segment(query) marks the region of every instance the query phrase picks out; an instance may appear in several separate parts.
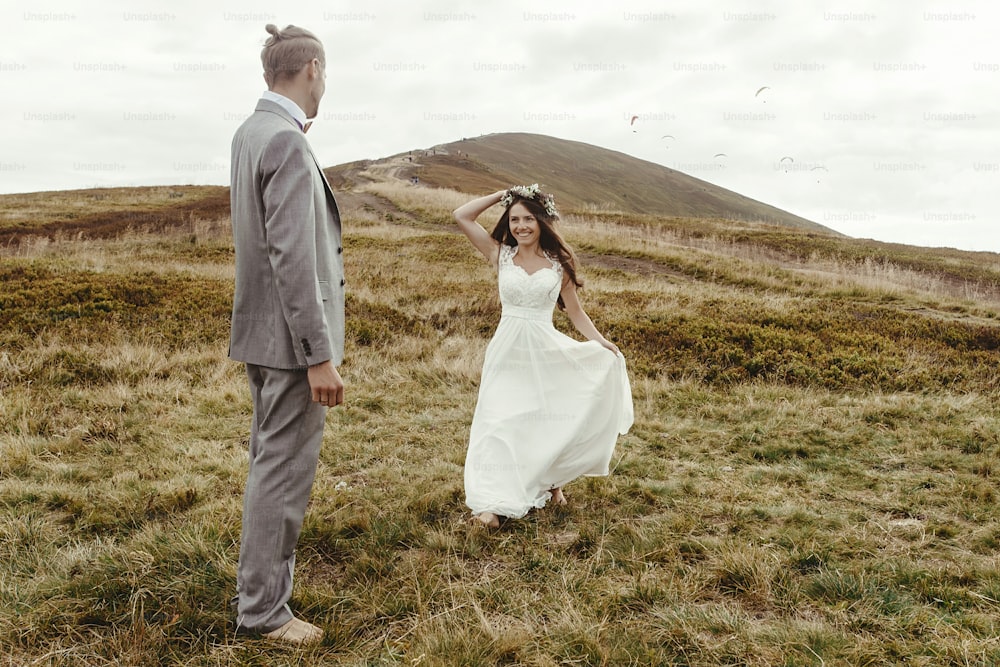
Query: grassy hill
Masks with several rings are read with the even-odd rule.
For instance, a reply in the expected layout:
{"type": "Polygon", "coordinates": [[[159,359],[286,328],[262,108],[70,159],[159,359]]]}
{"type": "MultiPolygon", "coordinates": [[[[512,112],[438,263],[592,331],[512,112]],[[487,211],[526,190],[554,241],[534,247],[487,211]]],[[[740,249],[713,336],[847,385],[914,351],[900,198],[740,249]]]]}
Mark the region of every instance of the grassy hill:
{"type": "Polygon", "coordinates": [[[86,237],[91,239],[113,237],[128,231],[160,232],[190,226],[204,220],[215,220],[229,215],[229,188],[217,186],[156,186],[127,188],[97,188],[78,190],[0,195],[0,245],[18,245],[25,239],[41,237],[56,238],[86,237]]]}
{"type": "MultiPolygon", "coordinates": [[[[298,551],[294,609],[327,630],[324,644],[302,651],[235,635],[227,602],[234,589],[250,409],[244,371],[226,359],[233,259],[223,188],[114,189],[0,197],[0,498],[0,665],[147,665],[985,665],[1000,664],[1000,592],[997,457],[1000,453],[1000,255],[872,243],[781,225],[636,212],[619,205],[568,208],[562,230],[582,256],[583,300],[597,327],[620,345],[628,361],[636,406],[636,426],[618,442],[611,475],[568,485],[569,506],[539,510],[492,533],[469,528],[463,503],[462,466],[484,349],[500,315],[494,276],[448,219],[467,193],[409,184],[406,155],[333,168],[344,217],[348,323],[345,406],[330,412],[314,491],[298,551]]],[[[479,193],[491,173],[471,164],[459,182],[479,193]]],[[[555,324],[573,335],[564,315],[555,324]]]]}
{"type": "Polygon", "coordinates": [[[425,184],[473,193],[484,193],[518,183],[539,182],[556,195],[557,200],[566,210],[594,207],[632,213],[667,216],[734,219],[786,226],[835,235],[840,234],[821,225],[675,170],[622,153],[579,142],[526,133],[502,133],[467,139],[405,154],[413,162],[401,174],[407,177],[415,174],[425,184]]]}

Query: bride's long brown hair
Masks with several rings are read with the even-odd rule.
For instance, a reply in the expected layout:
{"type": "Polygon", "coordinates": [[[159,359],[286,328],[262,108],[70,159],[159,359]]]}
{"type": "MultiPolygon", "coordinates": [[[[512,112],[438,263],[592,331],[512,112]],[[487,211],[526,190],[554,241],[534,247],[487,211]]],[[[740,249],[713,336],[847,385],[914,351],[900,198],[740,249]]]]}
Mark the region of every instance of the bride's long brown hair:
{"type": "MultiPolygon", "coordinates": [[[[557,215],[549,215],[544,206],[533,198],[529,199],[515,195],[512,201],[498,221],[490,236],[500,243],[513,247],[519,245],[510,230],[509,221],[509,210],[515,204],[520,203],[526,207],[537,220],[539,228],[539,245],[544,251],[558,260],[562,267],[565,274],[577,288],[582,288],[584,283],[577,277],[576,262],[576,257],[573,251],[555,228],[555,223],[559,219],[557,215]]],[[[565,310],[565,304],[561,295],[556,299],[560,310],[565,310]]]]}

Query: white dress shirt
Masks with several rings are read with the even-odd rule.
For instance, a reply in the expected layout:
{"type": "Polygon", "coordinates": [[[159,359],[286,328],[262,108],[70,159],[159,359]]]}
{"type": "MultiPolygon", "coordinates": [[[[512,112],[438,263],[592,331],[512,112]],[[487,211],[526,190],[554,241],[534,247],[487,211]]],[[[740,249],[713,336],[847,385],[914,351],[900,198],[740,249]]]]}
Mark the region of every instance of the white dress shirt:
{"type": "Polygon", "coordinates": [[[297,103],[285,96],[270,90],[266,90],[262,93],[261,98],[277,103],[285,109],[296,121],[299,125],[303,129],[307,120],[306,113],[299,107],[297,103]]]}

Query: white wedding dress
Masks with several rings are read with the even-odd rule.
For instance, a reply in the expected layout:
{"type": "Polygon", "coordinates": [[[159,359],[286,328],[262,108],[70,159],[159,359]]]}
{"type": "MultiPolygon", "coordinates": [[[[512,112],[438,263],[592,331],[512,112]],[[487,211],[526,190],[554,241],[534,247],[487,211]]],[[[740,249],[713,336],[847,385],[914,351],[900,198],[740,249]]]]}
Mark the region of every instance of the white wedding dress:
{"type": "Polygon", "coordinates": [[[498,262],[498,283],[503,314],[486,351],[477,404],[472,422],[464,475],[467,504],[475,515],[484,512],[520,519],[532,508],[542,507],[551,497],[550,490],[583,475],[606,476],[618,435],[626,433],[633,423],[632,397],[624,359],[594,341],[580,342],[554,328],[551,316],[564,278],[561,265],[550,256],[551,265],[531,274],[512,262],[518,248],[501,244],[498,262]]]}

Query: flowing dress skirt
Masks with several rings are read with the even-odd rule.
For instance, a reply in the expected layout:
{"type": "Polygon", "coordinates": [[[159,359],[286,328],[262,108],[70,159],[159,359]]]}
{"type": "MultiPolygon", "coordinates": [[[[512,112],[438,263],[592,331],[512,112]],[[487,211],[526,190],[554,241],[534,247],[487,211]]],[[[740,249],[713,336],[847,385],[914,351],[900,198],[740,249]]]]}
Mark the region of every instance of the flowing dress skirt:
{"type": "Polygon", "coordinates": [[[582,476],[606,476],[618,435],[626,433],[633,422],[632,396],[624,359],[594,341],[580,342],[558,331],[552,323],[551,306],[539,308],[504,305],[500,323],[486,350],[478,400],[473,419],[465,469],[466,502],[474,514],[486,512],[520,519],[532,508],[542,507],[551,497],[550,491],[582,476]]]}

